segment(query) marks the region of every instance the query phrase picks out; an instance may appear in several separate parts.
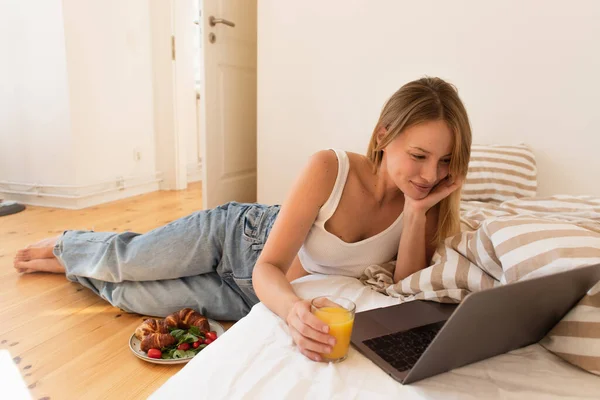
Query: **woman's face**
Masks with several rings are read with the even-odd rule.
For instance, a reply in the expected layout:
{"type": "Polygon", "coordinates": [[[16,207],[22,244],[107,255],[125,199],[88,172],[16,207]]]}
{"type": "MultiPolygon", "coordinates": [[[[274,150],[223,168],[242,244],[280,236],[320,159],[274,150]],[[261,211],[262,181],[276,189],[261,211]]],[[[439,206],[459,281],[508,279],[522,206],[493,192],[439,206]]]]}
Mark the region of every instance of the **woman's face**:
{"type": "Polygon", "coordinates": [[[426,197],[435,185],[448,176],[453,142],[453,134],[444,120],[426,122],[413,126],[405,130],[384,149],[384,156],[382,163],[386,164],[388,174],[399,189],[406,195],[417,200],[426,197]]]}

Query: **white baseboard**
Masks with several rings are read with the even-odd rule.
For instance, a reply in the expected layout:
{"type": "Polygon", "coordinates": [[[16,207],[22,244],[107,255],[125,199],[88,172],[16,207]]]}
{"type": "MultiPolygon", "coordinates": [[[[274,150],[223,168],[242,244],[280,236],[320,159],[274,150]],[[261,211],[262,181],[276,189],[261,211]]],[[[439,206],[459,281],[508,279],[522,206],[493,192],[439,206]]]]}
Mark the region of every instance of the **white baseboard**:
{"type": "Polygon", "coordinates": [[[100,194],[87,196],[83,198],[62,198],[37,196],[34,194],[23,194],[1,193],[1,197],[7,200],[12,200],[24,204],[29,205],[58,208],[73,209],[80,209],[127,198],[160,190],[158,181],[153,183],[144,184],[137,186],[100,194]]]}

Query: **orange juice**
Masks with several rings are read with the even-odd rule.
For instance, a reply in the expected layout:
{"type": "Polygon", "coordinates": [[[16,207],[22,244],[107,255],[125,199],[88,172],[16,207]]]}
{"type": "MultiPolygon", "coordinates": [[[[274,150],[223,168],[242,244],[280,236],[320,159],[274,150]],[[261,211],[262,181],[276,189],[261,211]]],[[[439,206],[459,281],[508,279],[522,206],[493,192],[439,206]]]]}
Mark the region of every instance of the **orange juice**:
{"type": "Polygon", "coordinates": [[[329,334],[336,338],[336,343],[333,347],[331,353],[322,355],[325,359],[336,360],[340,360],[346,357],[350,342],[354,319],[354,313],[341,307],[322,307],[313,311],[314,315],[329,326],[329,334]]]}

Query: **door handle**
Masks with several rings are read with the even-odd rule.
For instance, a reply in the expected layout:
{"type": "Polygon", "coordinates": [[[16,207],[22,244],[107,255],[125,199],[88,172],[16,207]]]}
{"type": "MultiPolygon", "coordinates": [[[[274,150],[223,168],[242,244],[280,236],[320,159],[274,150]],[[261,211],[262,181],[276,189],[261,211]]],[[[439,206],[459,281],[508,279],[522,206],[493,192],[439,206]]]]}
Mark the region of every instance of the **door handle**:
{"type": "Polygon", "coordinates": [[[220,23],[231,27],[235,27],[235,23],[232,22],[222,18],[215,18],[214,16],[210,16],[209,19],[209,25],[213,27],[217,24],[220,23]]]}

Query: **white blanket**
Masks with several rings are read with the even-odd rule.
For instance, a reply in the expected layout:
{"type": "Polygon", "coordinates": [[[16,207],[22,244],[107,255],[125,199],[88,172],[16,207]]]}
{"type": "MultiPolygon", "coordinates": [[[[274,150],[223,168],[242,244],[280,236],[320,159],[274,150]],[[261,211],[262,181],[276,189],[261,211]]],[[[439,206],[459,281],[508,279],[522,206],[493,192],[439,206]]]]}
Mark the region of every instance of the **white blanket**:
{"type": "MultiPolygon", "coordinates": [[[[258,303],[250,313],[204,350],[153,394],[150,398],[171,400],[189,398],[202,399],[368,399],[391,398],[414,399],[581,399],[597,398],[600,393],[600,379],[569,364],[545,350],[539,345],[534,345],[470,365],[405,386],[390,377],[374,364],[351,347],[347,360],[338,364],[316,363],[305,358],[294,345],[285,323],[263,305],[258,303]]],[[[303,299],[330,294],[348,297],[356,303],[359,311],[396,304],[401,300],[375,292],[355,279],[346,277],[313,275],[301,278],[293,283],[296,291],[303,299]]]]}

